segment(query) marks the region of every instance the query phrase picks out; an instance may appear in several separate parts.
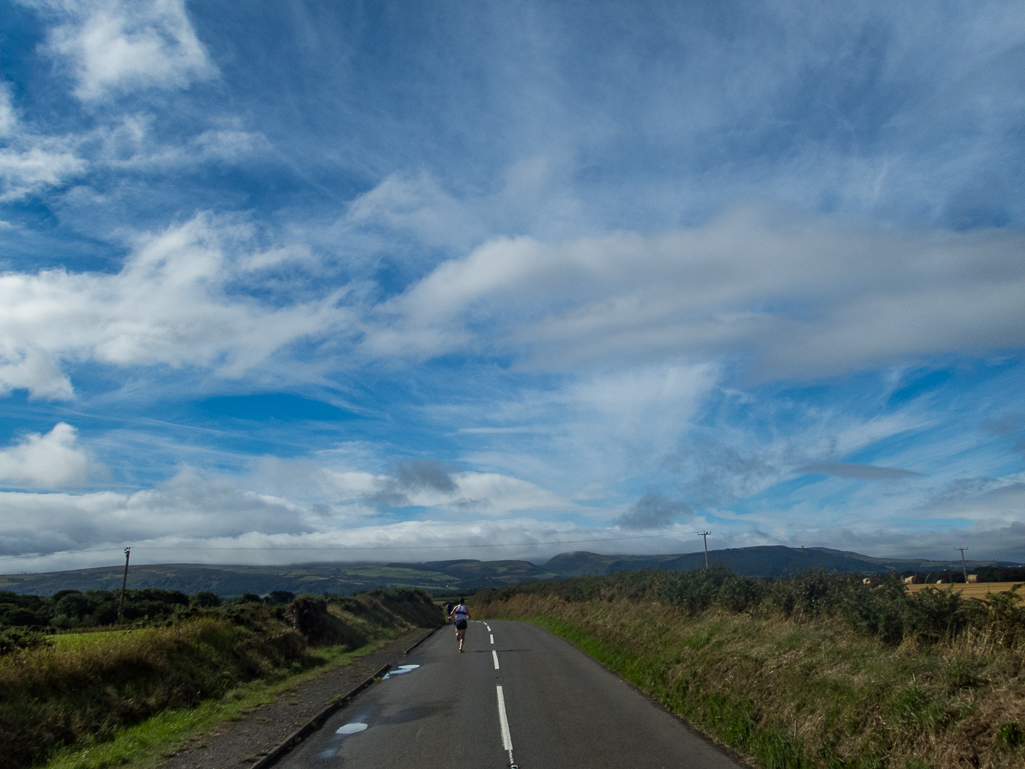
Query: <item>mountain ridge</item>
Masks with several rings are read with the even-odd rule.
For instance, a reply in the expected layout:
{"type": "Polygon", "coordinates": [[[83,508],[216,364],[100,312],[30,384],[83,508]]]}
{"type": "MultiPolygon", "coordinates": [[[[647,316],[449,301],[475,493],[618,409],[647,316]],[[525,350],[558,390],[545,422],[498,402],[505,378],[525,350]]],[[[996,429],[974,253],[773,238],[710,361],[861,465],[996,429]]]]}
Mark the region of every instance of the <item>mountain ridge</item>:
{"type": "MultiPolygon", "coordinates": [[[[444,595],[486,587],[500,587],[521,582],[652,568],[680,571],[704,568],[705,552],[645,555],[605,554],[577,551],[557,554],[541,565],[523,560],[481,561],[473,558],[411,563],[313,563],[278,566],[191,564],[155,564],[130,566],[128,584],[131,589],[155,588],[193,593],[206,590],[226,597],[248,593],[267,594],[274,590],[319,594],[326,593],[349,594],[375,588],[416,587],[444,595]]],[[[899,572],[937,573],[961,569],[961,559],[940,560],[880,558],[847,551],[821,547],[758,546],[708,551],[709,565],[722,565],[748,577],[775,577],[817,569],[868,574],[899,572]]],[[[49,596],[60,590],[120,589],[124,571],[123,565],[54,572],[0,575],[0,590],[49,596]]],[[[1014,567],[1020,564],[994,560],[974,560],[966,562],[970,570],[986,567],[1014,567]]]]}

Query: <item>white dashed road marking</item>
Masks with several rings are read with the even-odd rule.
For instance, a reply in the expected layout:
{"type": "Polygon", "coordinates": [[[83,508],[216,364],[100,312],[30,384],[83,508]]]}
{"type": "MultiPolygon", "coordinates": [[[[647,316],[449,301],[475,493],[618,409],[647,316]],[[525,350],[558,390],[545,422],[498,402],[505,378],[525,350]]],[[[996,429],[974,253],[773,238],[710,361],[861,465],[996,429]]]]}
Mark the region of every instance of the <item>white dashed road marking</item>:
{"type": "Polygon", "coordinates": [[[496,686],[499,716],[500,720],[503,747],[508,753],[510,766],[514,765],[513,756],[513,747],[509,728],[503,691],[503,686],[496,686]]]}
{"type": "Polygon", "coordinates": [[[501,669],[499,667],[499,662],[497,653],[494,649],[492,652],[493,655],[494,667],[495,670],[501,669]]]}

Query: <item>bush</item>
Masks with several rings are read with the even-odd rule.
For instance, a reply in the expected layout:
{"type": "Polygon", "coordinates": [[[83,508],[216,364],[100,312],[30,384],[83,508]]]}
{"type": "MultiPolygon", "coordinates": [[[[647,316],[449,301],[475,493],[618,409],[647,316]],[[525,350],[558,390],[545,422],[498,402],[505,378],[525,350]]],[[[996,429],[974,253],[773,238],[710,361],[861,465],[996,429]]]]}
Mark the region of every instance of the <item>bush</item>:
{"type": "Polygon", "coordinates": [[[306,645],[301,635],[277,622],[271,609],[261,606],[248,606],[239,612],[239,623],[222,616],[203,616],[170,628],[156,628],[106,634],[102,642],[26,650],[13,661],[10,655],[0,658],[0,731],[4,736],[4,750],[0,757],[0,769],[22,769],[42,762],[57,745],[110,738],[126,726],[135,724],[165,709],[192,706],[204,698],[220,696],[240,683],[266,676],[276,670],[288,668],[305,654],[306,645]]]}
{"type": "Polygon", "coordinates": [[[201,591],[192,595],[190,602],[190,606],[197,608],[211,608],[220,606],[222,602],[220,597],[212,592],[201,591]]]}
{"type": "Polygon", "coordinates": [[[927,645],[952,640],[970,631],[988,633],[1001,645],[1011,647],[1025,643],[1025,606],[1013,591],[989,595],[985,601],[961,598],[960,594],[944,590],[926,589],[915,594],[909,593],[901,578],[895,574],[880,578],[875,584],[865,584],[861,575],[814,571],[770,580],[742,577],[720,565],[708,569],[682,572],[650,570],[537,582],[479,591],[472,603],[481,604],[505,601],[516,595],[551,595],[571,603],[620,599],[635,601],[648,596],[683,610],[687,615],[696,616],[710,610],[767,615],[775,614],[800,620],[827,617],[839,619],[856,632],[875,637],[893,646],[909,638],[927,645]]]}
{"type": "Polygon", "coordinates": [[[50,645],[45,635],[39,631],[18,627],[0,628],[0,657],[22,649],[29,649],[42,647],[50,645]]]}

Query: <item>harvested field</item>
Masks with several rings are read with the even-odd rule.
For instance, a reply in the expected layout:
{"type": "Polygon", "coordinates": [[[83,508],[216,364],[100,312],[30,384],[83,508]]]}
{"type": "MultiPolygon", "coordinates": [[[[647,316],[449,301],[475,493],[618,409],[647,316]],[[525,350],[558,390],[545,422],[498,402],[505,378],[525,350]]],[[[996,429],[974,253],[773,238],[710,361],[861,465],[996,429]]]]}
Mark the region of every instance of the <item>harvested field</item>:
{"type": "MultiPolygon", "coordinates": [[[[916,593],[928,588],[933,588],[941,590],[950,590],[960,594],[965,598],[973,598],[984,599],[988,593],[998,593],[1010,591],[1015,585],[1019,585],[1023,583],[1011,582],[993,583],[970,583],[966,585],[962,583],[948,584],[920,584],[907,586],[908,592],[916,593]]],[[[1018,593],[1019,599],[1025,599],[1025,586],[1018,593]]]]}

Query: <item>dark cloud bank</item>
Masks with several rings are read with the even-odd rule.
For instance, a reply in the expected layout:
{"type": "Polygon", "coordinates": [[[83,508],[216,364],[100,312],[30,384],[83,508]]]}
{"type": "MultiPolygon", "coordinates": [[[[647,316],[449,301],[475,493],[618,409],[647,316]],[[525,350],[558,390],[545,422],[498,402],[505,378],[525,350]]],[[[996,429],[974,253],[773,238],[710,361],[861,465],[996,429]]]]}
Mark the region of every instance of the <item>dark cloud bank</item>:
{"type": "Polygon", "coordinates": [[[615,524],[625,529],[644,530],[660,529],[668,526],[678,519],[692,519],[694,515],[692,508],[685,503],[673,501],[667,498],[659,491],[651,489],[629,511],[616,519],[615,524]]]}

